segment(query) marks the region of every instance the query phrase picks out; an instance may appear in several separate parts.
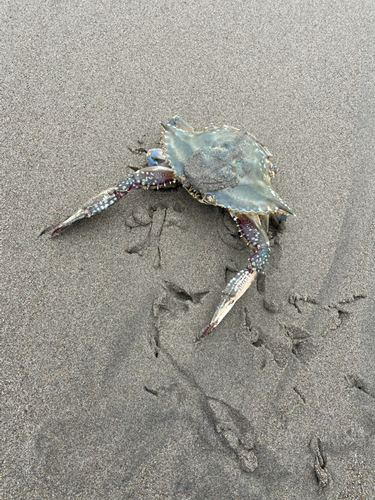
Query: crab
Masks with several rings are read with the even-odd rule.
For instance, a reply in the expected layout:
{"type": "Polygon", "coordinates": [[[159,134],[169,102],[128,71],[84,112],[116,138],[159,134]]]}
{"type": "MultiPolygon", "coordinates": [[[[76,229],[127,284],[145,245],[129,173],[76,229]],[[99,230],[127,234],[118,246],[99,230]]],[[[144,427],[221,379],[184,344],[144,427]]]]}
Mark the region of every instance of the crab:
{"type": "Polygon", "coordinates": [[[166,124],[161,124],[161,148],[151,149],[147,152],[147,166],[136,171],[117,185],[102,192],[86,204],[52,231],[51,236],[55,236],[64,228],[83,218],[89,218],[111,206],[134,189],[158,189],[169,186],[181,185],[195,198],[202,203],[226,208],[237,225],[240,235],[253,252],[248,261],[248,265],[234,276],[228,283],[222,293],[220,301],[209,324],[199,336],[202,338],[216,328],[237,301],[246,291],[267,262],[271,250],[267,234],[269,218],[272,214],[280,221],[285,219],[288,215],[295,215],[291,209],[271,187],[271,179],[278,169],[270,162],[271,153],[249,133],[233,127],[227,126],[218,127],[211,125],[198,132],[182,119],[175,116],[166,124]]]}

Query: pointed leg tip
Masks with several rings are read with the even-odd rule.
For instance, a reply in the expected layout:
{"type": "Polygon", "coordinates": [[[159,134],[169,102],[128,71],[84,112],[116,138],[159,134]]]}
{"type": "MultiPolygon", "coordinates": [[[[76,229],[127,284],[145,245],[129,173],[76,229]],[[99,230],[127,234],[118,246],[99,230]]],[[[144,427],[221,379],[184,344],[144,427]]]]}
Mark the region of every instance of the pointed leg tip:
{"type": "Polygon", "coordinates": [[[199,339],[201,339],[211,332],[210,324],[203,332],[199,337],[199,339]]]}
{"type": "Polygon", "coordinates": [[[198,338],[198,340],[200,340],[207,335],[212,332],[212,331],[216,326],[216,324],[214,323],[210,323],[208,326],[198,338]]]}
{"type": "Polygon", "coordinates": [[[59,231],[61,230],[61,226],[57,226],[51,233],[50,237],[52,238],[56,236],[59,231]]]}

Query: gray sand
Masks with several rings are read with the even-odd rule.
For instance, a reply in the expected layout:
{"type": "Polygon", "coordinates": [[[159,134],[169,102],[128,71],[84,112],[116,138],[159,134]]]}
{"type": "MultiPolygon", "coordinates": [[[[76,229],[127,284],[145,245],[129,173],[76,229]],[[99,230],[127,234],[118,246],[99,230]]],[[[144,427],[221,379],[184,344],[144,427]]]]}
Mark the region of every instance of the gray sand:
{"type": "Polygon", "coordinates": [[[3,263],[5,280],[4,319],[4,387],[2,409],[4,454],[3,499],[317,499],[374,499],[375,420],[374,263],[374,84],[373,77],[374,3],[370,1],[265,2],[97,1],[39,1],[5,2],[1,2],[2,169],[4,173],[3,263]],[[146,163],[143,149],[157,145],[160,123],[176,113],[197,128],[225,123],[250,131],[273,152],[280,170],[273,186],[295,212],[272,237],[273,253],[264,277],[260,277],[213,334],[197,345],[194,340],[211,318],[226,281],[247,264],[248,250],[236,236],[236,227],[221,209],[199,204],[182,189],[133,193],[98,217],[80,223],[52,241],[42,230],[61,221],[89,198],[146,163]]]}

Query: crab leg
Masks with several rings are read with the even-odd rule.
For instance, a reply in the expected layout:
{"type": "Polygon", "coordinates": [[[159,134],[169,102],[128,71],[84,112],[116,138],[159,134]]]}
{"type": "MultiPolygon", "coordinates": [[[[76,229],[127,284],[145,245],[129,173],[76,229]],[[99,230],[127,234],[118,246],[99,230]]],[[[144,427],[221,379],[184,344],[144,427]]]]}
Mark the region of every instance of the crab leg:
{"type": "Polygon", "coordinates": [[[248,245],[255,250],[254,254],[250,257],[248,266],[235,275],[228,283],[221,295],[221,299],[212,319],[208,326],[201,335],[201,338],[216,328],[238,300],[250,286],[254,280],[258,271],[262,269],[268,258],[269,250],[269,244],[267,236],[260,223],[258,216],[254,215],[242,215],[238,218],[232,211],[231,214],[237,224],[240,234],[245,240],[248,245]]]}
{"type": "Polygon", "coordinates": [[[60,224],[52,231],[51,236],[55,235],[62,229],[72,224],[78,220],[85,218],[89,218],[98,213],[103,211],[126,195],[133,189],[143,188],[144,189],[157,189],[176,182],[174,171],[170,168],[158,164],[155,166],[151,166],[140,169],[128,177],[116,186],[110,188],[102,192],[86,203],[77,212],[60,224]]]}
{"type": "Polygon", "coordinates": [[[200,337],[201,338],[212,331],[221,322],[237,301],[245,292],[250,286],[256,276],[257,272],[253,270],[248,266],[231,279],[221,294],[221,299],[213,317],[211,321],[200,337]]]}
{"type": "Polygon", "coordinates": [[[263,229],[258,215],[247,215],[249,216],[242,215],[238,217],[231,212],[231,214],[237,225],[241,236],[250,247],[256,250],[254,254],[249,259],[252,269],[258,271],[262,269],[268,259],[269,251],[269,241],[266,233],[263,229]]]}

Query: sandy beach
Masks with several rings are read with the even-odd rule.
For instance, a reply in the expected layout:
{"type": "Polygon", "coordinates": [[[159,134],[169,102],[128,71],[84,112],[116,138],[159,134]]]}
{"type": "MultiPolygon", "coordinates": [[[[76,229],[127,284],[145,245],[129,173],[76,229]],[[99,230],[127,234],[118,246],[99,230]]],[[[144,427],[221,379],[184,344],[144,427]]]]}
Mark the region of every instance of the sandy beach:
{"type": "Polygon", "coordinates": [[[2,303],[3,339],[2,441],[3,447],[2,499],[18,499],[309,500],[374,499],[375,483],[374,207],[375,203],[374,148],[374,3],[369,1],[294,2],[192,1],[29,1],[0,3],[1,63],[3,210],[2,253],[4,291],[2,303]],[[279,169],[272,186],[297,214],[269,231],[272,252],[267,268],[216,329],[199,344],[194,341],[208,324],[227,281],[246,265],[250,251],[237,236],[237,227],[224,209],[199,203],[181,187],[156,191],[138,190],[93,219],[79,222],[52,240],[49,232],[88,199],[146,164],[146,150],[159,145],[161,124],[177,114],[196,128],[227,124],[250,132],[272,152],[279,169]]]}

